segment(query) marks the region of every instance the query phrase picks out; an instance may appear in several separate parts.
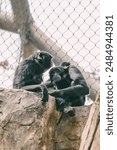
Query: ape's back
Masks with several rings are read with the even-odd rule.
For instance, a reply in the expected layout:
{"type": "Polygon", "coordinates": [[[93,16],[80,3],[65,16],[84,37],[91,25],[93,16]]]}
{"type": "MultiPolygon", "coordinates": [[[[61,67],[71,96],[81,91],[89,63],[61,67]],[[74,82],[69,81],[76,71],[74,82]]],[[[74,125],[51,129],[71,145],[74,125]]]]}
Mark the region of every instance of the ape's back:
{"type": "Polygon", "coordinates": [[[18,88],[18,89],[28,85],[32,85],[39,84],[43,81],[42,78],[43,73],[52,66],[52,56],[48,53],[44,51],[37,51],[28,58],[24,60],[23,61],[17,68],[14,76],[13,86],[14,88],[18,88]]]}
{"type": "Polygon", "coordinates": [[[40,66],[32,60],[28,59],[24,60],[17,68],[14,76],[13,86],[14,88],[18,88],[18,89],[24,86],[30,85],[39,84],[42,82],[42,70],[40,66]]]}

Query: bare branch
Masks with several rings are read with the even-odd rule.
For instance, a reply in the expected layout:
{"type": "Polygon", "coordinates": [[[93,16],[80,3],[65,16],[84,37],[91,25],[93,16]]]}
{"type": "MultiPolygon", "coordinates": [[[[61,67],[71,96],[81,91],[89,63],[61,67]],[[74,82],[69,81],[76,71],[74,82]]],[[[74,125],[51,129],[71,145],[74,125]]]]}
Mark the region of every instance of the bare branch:
{"type": "Polygon", "coordinates": [[[23,58],[27,58],[29,55],[35,51],[35,47],[31,44],[28,38],[30,30],[29,32],[29,25],[32,24],[33,20],[31,15],[29,7],[28,0],[10,0],[11,2],[12,7],[14,15],[14,20],[16,24],[18,27],[19,32],[21,40],[21,48],[23,56],[23,58]]]}
{"type": "Polygon", "coordinates": [[[30,27],[30,34],[29,39],[38,49],[43,50],[50,52],[54,57],[55,55],[55,64],[60,64],[61,61],[64,60],[62,61],[67,61],[71,62],[76,65],[76,64],[72,59],[72,58],[67,55],[62,48],[61,48],[54,42],[43,32],[34,24],[31,24],[30,27]]]}
{"type": "Polygon", "coordinates": [[[5,30],[16,33],[18,32],[18,27],[17,26],[14,22],[12,17],[4,14],[0,14],[0,28],[4,30],[5,30]]]}
{"type": "Polygon", "coordinates": [[[15,22],[18,26],[20,28],[22,24],[27,26],[28,25],[32,22],[32,16],[31,16],[29,7],[28,0],[10,0],[11,2],[12,7],[14,15],[14,18],[15,22]]]}

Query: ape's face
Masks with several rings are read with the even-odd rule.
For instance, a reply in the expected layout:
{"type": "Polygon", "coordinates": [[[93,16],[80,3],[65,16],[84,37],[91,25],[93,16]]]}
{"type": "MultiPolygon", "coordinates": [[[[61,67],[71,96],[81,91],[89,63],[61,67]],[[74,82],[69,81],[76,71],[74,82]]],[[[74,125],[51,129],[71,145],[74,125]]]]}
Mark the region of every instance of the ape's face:
{"type": "Polygon", "coordinates": [[[52,57],[53,59],[52,55],[51,55],[47,52],[44,51],[38,52],[39,51],[35,52],[34,57],[35,61],[42,67],[43,67],[44,71],[45,70],[49,69],[52,65],[53,64],[52,57]]]}
{"type": "Polygon", "coordinates": [[[50,70],[49,74],[51,82],[55,84],[56,83],[62,80],[64,73],[64,69],[61,67],[54,67],[50,70]]]}

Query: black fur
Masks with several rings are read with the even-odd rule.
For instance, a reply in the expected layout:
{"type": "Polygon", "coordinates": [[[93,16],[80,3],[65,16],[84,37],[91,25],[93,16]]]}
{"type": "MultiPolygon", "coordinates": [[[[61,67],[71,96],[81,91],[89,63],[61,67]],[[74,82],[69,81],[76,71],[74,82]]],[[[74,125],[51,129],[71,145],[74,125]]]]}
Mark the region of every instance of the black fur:
{"type": "MultiPolygon", "coordinates": [[[[27,86],[26,88],[23,88],[27,90],[28,90],[28,86],[34,85],[41,84],[42,80],[43,81],[42,77],[44,72],[52,66],[52,56],[48,53],[43,51],[39,52],[41,51],[37,51],[28,58],[22,61],[20,65],[17,68],[15,72],[13,83],[13,88],[19,89],[24,87],[27,86]]],[[[40,85],[40,90],[44,91],[42,92],[46,91],[46,94],[44,92],[43,95],[48,95],[47,94],[47,91],[45,86],[40,85]]],[[[37,92],[33,88],[32,91],[37,92]]],[[[31,89],[29,86],[29,91],[31,91],[31,89]]]]}
{"type": "Polygon", "coordinates": [[[71,64],[67,62],[65,62],[60,65],[62,66],[54,67],[52,68],[49,73],[50,78],[51,82],[56,89],[57,90],[53,90],[55,91],[50,92],[50,95],[55,97],[56,99],[57,106],[60,111],[63,111],[64,108],[70,106],[80,106],[84,105],[85,101],[85,95],[89,94],[89,89],[85,80],[83,76],[77,67],[69,65],[71,64]]]}

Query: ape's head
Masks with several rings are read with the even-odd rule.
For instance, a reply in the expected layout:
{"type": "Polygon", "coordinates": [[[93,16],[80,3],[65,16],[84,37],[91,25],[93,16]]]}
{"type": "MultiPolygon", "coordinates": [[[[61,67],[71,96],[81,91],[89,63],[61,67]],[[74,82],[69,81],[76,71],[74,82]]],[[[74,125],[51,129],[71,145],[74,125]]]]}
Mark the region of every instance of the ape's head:
{"type": "Polygon", "coordinates": [[[67,75],[68,77],[69,73],[68,74],[69,70],[68,72],[70,64],[69,62],[63,62],[60,66],[54,67],[50,69],[49,73],[50,79],[53,84],[63,80],[66,78],[67,75]]]}
{"type": "Polygon", "coordinates": [[[64,69],[63,68],[58,66],[59,67],[54,67],[50,69],[49,74],[51,82],[54,84],[62,80],[63,75],[64,73],[64,69]]]}
{"type": "Polygon", "coordinates": [[[33,60],[42,68],[43,68],[44,71],[48,69],[52,66],[53,62],[52,57],[53,59],[53,56],[47,52],[43,51],[36,51],[32,56],[33,60]]]}
{"type": "Polygon", "coordinates": [[[70,65],[70,62],[62,62],[61,65],[62,67],[67,69],[70,65]]]}

